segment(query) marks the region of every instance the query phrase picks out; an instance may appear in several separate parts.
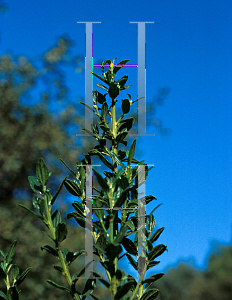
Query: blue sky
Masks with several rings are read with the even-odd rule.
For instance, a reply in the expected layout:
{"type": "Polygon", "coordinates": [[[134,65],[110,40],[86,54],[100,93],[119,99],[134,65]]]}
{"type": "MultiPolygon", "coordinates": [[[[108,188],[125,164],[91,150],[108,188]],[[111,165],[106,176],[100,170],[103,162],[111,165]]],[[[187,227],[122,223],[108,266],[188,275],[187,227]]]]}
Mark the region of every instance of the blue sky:
{"type": "MultiPolygon", "coordinates": [[[[164,226],[165,230],[158,241],[167,245],[169,251],[160,257],[161,262],[155,271],[164,271],[167,267],[177,264],[179,260],[192,261],[198,268],[204,268],[213,240],[225,244],[231,244],[232,238],[232,125],[231,118],[232,106],[231,102],[232,94],[231,82],[232,66],[231,50],[232,48],[231,1],[205,0],[121,1],[112,2],[104,1],[46,0],[36,1],[23,0],[9,3],[9,11],[0,18],[1,32],[0,54],[8,53],[35,58],[54,44],[58,36],[67,33],[75,42],[73,53],[84,56],[85,52],[85,25],[75,23],[82,21],[97,21],[102,23],[93,25],[93,62],[119,57],[118,61],[130,58],[133,64],[137,64],[137,25],[128,23],[132,21],[154,21],[155,23],[146,25],[147,101],[151,101],[158,88],[166,86],[170,87],[170,93],[162,106],[158,109],[156,117],[162,120],[165,126],[171,128],[171,134],[164,138],[155,132],[155,128],[149,127],[146,133],[156,133],[155,137],[139,137],[138,142],[138,152],[146,163],[155,165],[147,181],[147,193],[157,196],[157,204],[164,203],[155,213],[157,228],[164,226]]],[[[70,92],[73,97],[84,96],[84,73],[75,73],[70,75],[68,84],[71,88],[70,92]]],[[[137,92],[136,88],[137,78],[136,69],[124,68],[120,75],[129,74],[129,82],[134,86],[128,91],[136,100],[137,92]]],[[[153,210],[148,204],[147,211],[153,210]]]]}

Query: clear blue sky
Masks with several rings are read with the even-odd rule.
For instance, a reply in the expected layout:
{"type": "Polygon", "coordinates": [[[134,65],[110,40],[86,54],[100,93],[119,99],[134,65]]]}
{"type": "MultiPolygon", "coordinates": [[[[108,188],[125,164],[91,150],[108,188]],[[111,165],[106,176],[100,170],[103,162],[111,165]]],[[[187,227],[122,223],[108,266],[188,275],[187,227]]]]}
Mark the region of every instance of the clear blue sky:
{"type": "MultiPolygon", "coordinates": [[[[167,245],[169,251],[160,257],[161,262],[155,271],[163,271],[168,267],[174,265],[180,260],[192,260],[197,267],[204,268],[207,256],[211,248],[211,241],[216,241],[226,244],[231,244],[232,238],[232,127],[231,117],[232,109],[231,101],[232,97],[231,77],[232,71],[232,27],[231,23],[232,1],[206,0],[120,1],[105,1],[45,0],[35,1],[23,0],[9,3],[9,12],[0,18],[1,28],[0,54],[7,53],[36,57],[49,48],[61,34],[66,33],[76,42],[73,52],[85,56],[85,25],[75,23],[79,21],[98,21],[103,23],[93,25],[93,52],[94,62],[118,56],[120,60],[130,58],[132,63],[137,64],[137,25],[128,23],[132,21],[152,21],[156,23],[146,25],[147,101],[151,101],[158,88],[165,86],[170,87],[171,91],[163,106],[157,111],[157,115],[172,132],[166,139],[157,134],[153,137],[139,138],[138,145],[141,156],[147,164],[154,164],[155,168],[151,172],[147,182],[147,194],[154,194],[158,199],[157,204],[164,203],[155,213],[157,227],[165,226],[165,230],[158,241],[167,245]]],[[[68,82],[73,96],[84,96],[84,73],[80,74],[74,73],[68,82]]],[[[137,77],[136,68],[128,81],[135,86],[128,91],[135,100],[137,93],[136,87],[137,77]]],[[[128,74],[128,67],[121,71],[121,75],[128,74]]],[[[155,133],[151,126],[147,133],[155,133]]],[[[152,209],[148,204],[148,213],[152,209]]]]}

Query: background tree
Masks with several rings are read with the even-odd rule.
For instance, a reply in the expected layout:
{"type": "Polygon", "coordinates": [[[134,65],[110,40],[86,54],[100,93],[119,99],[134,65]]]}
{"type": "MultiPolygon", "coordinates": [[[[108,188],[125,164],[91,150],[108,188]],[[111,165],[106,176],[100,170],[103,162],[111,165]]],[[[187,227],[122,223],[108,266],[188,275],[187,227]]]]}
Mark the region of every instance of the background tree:
{"type": "Polygon", "coordinates": [[[166,271],[164,277],[157,281],[155,287],[161,290],[157,299],[164,300],[219,300],[217,299],[227,300],[232,299],[232,288],[231,284],[232,266],[232,246],[222,246],[215,244],[212,252],[208,260],[208,265],[206,270],[200,270],[193,267],[192,265],[181,262],[177,267],[173,267],[166,271]]]}

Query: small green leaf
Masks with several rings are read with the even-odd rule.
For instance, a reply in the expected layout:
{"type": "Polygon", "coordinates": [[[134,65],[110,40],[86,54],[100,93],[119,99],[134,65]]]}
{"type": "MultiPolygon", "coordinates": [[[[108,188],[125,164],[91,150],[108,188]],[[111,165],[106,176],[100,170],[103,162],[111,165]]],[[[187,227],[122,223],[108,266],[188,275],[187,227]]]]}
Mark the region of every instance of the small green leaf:
{"type": "Polygon", "coordinates": [[[137,264],[133,258],[128,254],[126,252],[126,255],[130,263],[136,271],[138,271],[137,268],[137,264]]]}
{"type": "Polygon", "coordinates": [[[122,252],[122,248],[121,245],[118,244],[116,245],[112,243],[109,243],[106,248],[106,255],[108,259],[113,261],[115,257],[120,256],[118,255],[122,252]]]}
{"type": "Polygon", "coordinates": [[[155,274],[146,279],[142,281],[142,284],[151,283],[153,283],[164,276],[166,274],[162,273],[159,273],[155,274]]]}
{"type": "Polygon", "coordinates": [[[47,280],[47,282],[57,288],[67,292],[70,293],[71,291],[67,288],[63,286],[61,286],[50,280],[47,280]]]}
{"type": "Polygon", "coordinates": [[[77,212],[83,217],[85,217],[84,208],[83,207],[79,202],[75,201],[72,203],[72,205],[77,212]]]}
{"type": "Polygon", "coordinates": [[[109,91],[108,89],[109,95],[111,98],[112,99],[116,99],[116,98],[119,94],[120,89],[119,89],[118,85],[114,82],[111,82],[109,86],[109,91]]]}
{"type": "Polygon", "coordinates": [[[102,283],[108,288],[110,287],[110,286],[109,282],[108,282],[102,278],[102,276],[95,272],[93,272],[93,275],[102,283]]]}
{"type": "Polygon", "coordinates": [[[41,250],[46,250],[46,251],[54,256],[58,256],[58,254],[57,250],[48,245],[43,246],[45,247],[41,247],[41,250]]]}
{"type": "Polygon", "coordinates": [[[107,115],[108,113],[108,106],[107,102],[104,102],[101,109],[101,115],[104,120],[107,115]]]}
{"type": "Polygon", "coordinates": [[[128,135],[128,131],[126,131],[119,133],[116,137],[116,141],[118,144],[123,142],[124,138],[128,135]]]}
{"type": "Polygon", "coordinates": [[[15,264],[13,264],[11,270],[11,274],[13,279],[16,279],[19,274],[19,267],[15,264]]]}
{"type": "Polygon", "coordinates": [[[81,227],[85,228],[85,221],[86,223],[85,217],[81,217],[77,212],[71,212],[73,213],[69,213],[67,216],[67,219],[69,219],[73,217],[74,217],[77,222],[81,227]]]}
{"type": "Polygon", "coordinates": [[[49,174],[48,169],[43,158],[42,157],[40,158],[39,159],[37,163],[36,170],[36,174],[37,178],[42,185],[45,186],[46,186],[47,183],[49,178],[49,174]]]}
{"type": "Polygon", "coordinates": [[[28,176],[29,183],[31,188],[34,192],[42,194],[43,192],[42,186],[38,180],[38,179],[33,176],[28,176]]]}
{"type": "Polygon", "coordinates": [[[103,190],[103,191],[107,192],[109,191],[109,187],[105,179],[94,169],[93,170],[98,182],[103,190]]]}
{"type": "Polygon", "coordinates": [[[152,243],[157,240],[163,231],[164,229],[164,227],[163,227],[161,228],[160,228],[157,230],[156,231],[152,236],[150,240],[152,243]]]}
{"type": "MultiPolygon", "coordinates": [[[[147,195],[149,196],[146,196],[146,204],[147,204],[154,200],[157,200],[157,198],[151,195],[147,195]]],[[[153,213],[153,212],[152,211],[152,213],[153,213]]]]}
{"type": "Polygon", "coordinates": [[[149,261],[152,261],[159,256],[165,251],[167,251],[167,247],[165,245],[161,244],[159,245],[158,245],[149,253],[148,258],[149,261]]]}
{"type": "Polygon", "coordinates": [[[125,249],[128,253],[136,256],[138,253],[137,247],[130,239],[126,238],[124,238],[122,242],[122,244],[125,249]]]}
{"type": "Polygon", "coordinates": [[[92,74],[105,83],[107,83],[107,81],[103,78],[97,74],[93,72],[90,71],[92,74]]]}
{"type": "Polygon", "coordinates": [[[52,214],[51,219],[52,217],[53,226],[56,228],[58,224],[62,222],[61,216],[60,212],[56,209],[52,214]]]}
{"type": "Polygon", "coordinates": [[[93,108],[86,104],[87,103],[81,102],[80,103],[85,106],[93,112],[94,112],[93,108]]]}
{"type": "Polygon", "coordinates": [[[132,143],[131,147],[129,151],[128,160],[128,164],[129,166],[132,162],[132,158],[133,159],[135,152],[135,150],[136,138],[132,143]]]}
{"type": "Polygon", "coordinates": [[[33,268],[30,267],[26,269],[19,277],[15,283],[15,286],[19,286],[25,279],[28,274],[31,270],[33,268]]]}
{"type": "Polygon", "coordinates": [[[147,223],[149,233],[150,232],[152,232],[155,227],[155,219],[153,215],[151,214],[150,214],[146,217],[148,218],[147,223]]]}
{"type": "Polygon", "coordinates": [[[89,278],[86,282],[84,289],[82,293],[82,296],[84,300],[88,295],[92,294],[96,285],[96,279],[93,279],[89,278]]]}
{"type": "Polygon", "coordinates": [[[34,196],[32,200],[33,205],[36,209],[40,209],[40,204],[41,198],[34,196]]]}
{"type": "Polygon", "coordinates": [[[66,238],[67,234],[67,227],[65,223],[66,222],[62,222],[58,224],[56,228],[56,239],[58,243],[60,243],[66,238]]]}
{"type": "Polygon", "coordinates": [[[119,288],[116,294],[114,299],[117,300],[123,299],[122,298],[123,296],[127,294],[130,290],[133,285],[134,287],[134,282],[132,281],[130,281],[126,283],[119,288]]]}
{"type": "Polygon", "coordinates": [[[5,299],[7,300],[7,296],[1,291],[0,292],[0,296],[5,299]]]}
{"type": "Polygon", "coordinates": [[[127,98],[123,100],[122,101],[122,107],[123,115],[129,113],[130,109],[130,102],[127,98]]]}
{"type": "Polygon", "coordinates": [[[51,235],[50,235],[47,233],[43,231],[42,232],[46,235],[54,242],[54,240],[51,235]]]}
{"type": "Polygon", "coordinates": [[[14,241],[13,241],[9,249],[7,254],[6,255],[6,262],[8,265],[10,261],[14,255],[17,242],[17,240],[16,240],[14,241]]]}
{"type": "Polygon", "coordinates": [[[60,159],[64,165],[68,168],[71,173],[76,177],[76,173],[64,162],[60,157],[60,159]]]}
{"type": "Polygon", "coordinates": [[[125,59],[127,60],[124,60],[117,64],[118,65],[113,68],[113,73],[115,74],[129,61],[131,60],[129,59],[125,59]]]}
{"type": "Polygon", "coordinates": [[[66,188],[72,195],[80,197],[81,195],[81,193],[79,185],[76,180],[66,179],[65,178],[64,184],[66,188]]]}
{"type": "Polygon", "coordinates": [[[147,267],[147,270],[159,264],[161,262],[159,261],[153,261],[149,263],[147,267]]]}
{"type": "Polygon", "coordinates": [[[108,92],[108,88],[104,86],[101,84],[96,84],[96,86],[105,90],[108,92]]]}
{"type": "Polygon", "coordinates": [[[61,273],[63,273],[63,268],[59,266],[56,266],[55,264],[54,268],[61,273]]]}
{"type": "Polygon", "coordinates": [[[51,205],[53,205],[57,197],[60,192],[63,185],[68,176],[66,176],[65,179],[64,178],[60,185],[56,193],[53,197],[51,201],[51,205]]]}
{"type": "Polygon", "coordinates": [[[143,294],[143,295],[140,300],[153,300],[157,298],[159,293],[159,290],[157,289],[151,289],[149,290],[143,294]]]}

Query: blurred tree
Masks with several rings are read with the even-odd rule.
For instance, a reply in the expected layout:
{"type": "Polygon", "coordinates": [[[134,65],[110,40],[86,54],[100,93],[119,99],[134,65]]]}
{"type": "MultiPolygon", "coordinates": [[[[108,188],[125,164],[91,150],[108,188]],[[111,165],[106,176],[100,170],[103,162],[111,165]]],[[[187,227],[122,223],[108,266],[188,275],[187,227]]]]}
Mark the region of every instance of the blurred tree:
{"type": "Polygon", "coordinates": [[[207,270],[199,270],[188,264],[181,262],[177,267],[169,269],[165,274],[166,275],[150,288],[156,288],[160,289],[160,293],[157,299],[162,300],[228,300],[232,299],[232,287],[231,283],[232,271],[232,245],[227,247],[225,246],[220,246],[215,244],[214,249],[209,257],[207,270]]]}

